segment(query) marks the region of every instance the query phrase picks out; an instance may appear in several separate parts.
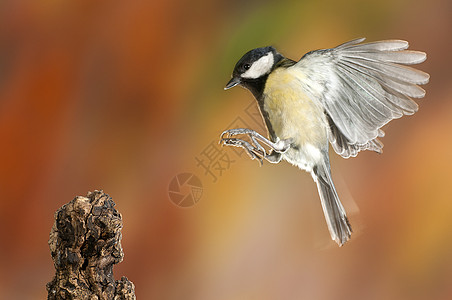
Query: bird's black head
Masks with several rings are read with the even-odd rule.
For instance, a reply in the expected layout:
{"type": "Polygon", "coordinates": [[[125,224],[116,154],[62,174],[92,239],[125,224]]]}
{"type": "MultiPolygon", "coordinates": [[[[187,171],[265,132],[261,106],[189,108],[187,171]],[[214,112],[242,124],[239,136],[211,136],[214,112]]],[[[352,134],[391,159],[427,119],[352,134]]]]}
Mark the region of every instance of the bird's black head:
{"type": "Polygon", "coordinates": [[[239,84],[249,89],[254,95],[256,86],[261,84],[273,69],[277,62],[278,62],[284,57],[276,51],[273,47],[263,47],[254,49],[246,53],[237,63],[233,71],[232,78],[226,85],[225,89],[231,88],[239,84]]]}

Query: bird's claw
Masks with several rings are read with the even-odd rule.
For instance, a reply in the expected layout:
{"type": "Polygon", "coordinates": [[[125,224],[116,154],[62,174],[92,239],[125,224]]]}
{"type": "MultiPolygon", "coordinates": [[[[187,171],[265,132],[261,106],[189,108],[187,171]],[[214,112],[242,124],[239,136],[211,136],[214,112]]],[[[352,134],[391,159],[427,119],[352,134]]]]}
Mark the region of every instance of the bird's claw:
{"type": "Polygon", "coordinates": [[[227,138],[231,138],[236,135],[240,135],[240,134],[249,136],[253,144],[256,149],[265,153],[266,153],[266,151],[264,147],[257,141],[256,136],[260,136],[260,134],[259,134],[253,130],[244,128],[239,128],[235,129],[224,130],[220,136],[220,143],[221,145],[221,141],[225,139],[225,134],[227,138]]]}
{"type": "Polygon", "coordinates": [[[280,140],[279,139],[275,142],[272,141],[253,130],[244,128],[239,128],[235,129],[224,130],[220,136],[220,145],[227,145],[244,148],[252,159],[258,159],[261,165],[263,165],[263,158],[271,163],[278,163],[281,159],[281,154],[285,153],[291,146],[293,142],[292,138],[280,140]],[[249,137],[251,143],[241,139],[235,138],[233,137],[237,135],[245,135],[249,137]],[[268,155],[266,149],[258,142],[261,142],[270,147],[271,151],[268,155]]]}
{"type": "Polygon", "coordinates": [[[262,167],[263,163],[263,159],[266,155],[265,149],[261,146],[256,147],[244,140],[229,137],[225,138],[224,133],[221,135],[220,144],[223,145],[232,146],[242,148],[245,150],[252,160],[258,160],[259,163],[262,167]]]}

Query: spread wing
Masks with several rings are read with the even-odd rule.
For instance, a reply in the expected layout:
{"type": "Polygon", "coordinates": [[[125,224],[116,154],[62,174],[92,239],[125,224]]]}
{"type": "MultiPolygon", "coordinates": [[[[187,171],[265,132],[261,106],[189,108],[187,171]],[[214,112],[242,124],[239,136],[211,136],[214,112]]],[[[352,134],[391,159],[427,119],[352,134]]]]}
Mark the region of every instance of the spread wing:
{"type": "Polygon", "coordinates": [[[318,99],[324,107],[327,114],[331,129],[330,134],[330,141],[336,152],[344,157],[356,156],[358,151],[368,149],[380,152],[383,146],[378,137],[385,135],[380,128],[393,119],[399,118],[403,115],[410,115],[417,111],[418,105],[410,98],[423,98],[426,92],[418,85],[428,83],[429,75],[406,65],[422,63],[426,58],[426,53],[408,50],[408,42],[399,40],[389,40],[367,43],[361,43],[366,39],[360,38],[343,44],[331,49],[318,50],[307,53],[291,68],[297,68],[302,76],[302,83],[307,93],[314,99],[318,99]]]}

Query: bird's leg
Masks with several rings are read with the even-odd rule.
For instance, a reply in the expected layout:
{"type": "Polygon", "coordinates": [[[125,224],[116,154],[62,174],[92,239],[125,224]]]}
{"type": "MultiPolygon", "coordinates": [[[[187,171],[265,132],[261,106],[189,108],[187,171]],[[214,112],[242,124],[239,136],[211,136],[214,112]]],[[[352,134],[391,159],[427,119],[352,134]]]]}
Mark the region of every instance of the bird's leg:
{"type": "Polygon", "coordinates": [[[273,142],[269,140],[260,134],[253,130],[249,129],[241,128],[233,129],[227,130],[222,133],[220,137],[220,144],[224,145],[240,147],[245,149],[252,159],[258,159],[262,165],[262,158],[272,163],[279,163],[281,160],[281,154],[290,149],[291,139],[281,140],[276,141],[278,142],[273,142]],[[234,138],[231,136],[240,135],[248,135],[252,142],[252,144],[248,142],[241,139],[234,138]],[[267,144],[272,150],[268,155],[265,149],[258,141],[267,144]]]}

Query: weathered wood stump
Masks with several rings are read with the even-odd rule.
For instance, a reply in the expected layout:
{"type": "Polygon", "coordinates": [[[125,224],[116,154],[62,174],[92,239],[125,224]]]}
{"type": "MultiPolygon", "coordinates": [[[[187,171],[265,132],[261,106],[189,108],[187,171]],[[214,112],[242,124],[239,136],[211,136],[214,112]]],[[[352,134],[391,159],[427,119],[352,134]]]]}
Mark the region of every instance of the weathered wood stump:
{"type": "Polygon", "coordinates": [[[48,299],[73,299],[106,300],[135,299],[134,284],[124,277],[116,282],[113,276],[113,265],[122,261],[124,256],[121,244],[122,217],[120,213],[114,208],[115,204],[109,196],[101,191],[88,192],[86,197],[78,196],[68,203],[62,206],[55,214],[55,221],[50,233],[49,245],[56,272],[52,281],[47,284],[48,299]]]}

